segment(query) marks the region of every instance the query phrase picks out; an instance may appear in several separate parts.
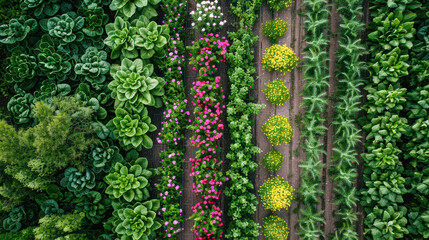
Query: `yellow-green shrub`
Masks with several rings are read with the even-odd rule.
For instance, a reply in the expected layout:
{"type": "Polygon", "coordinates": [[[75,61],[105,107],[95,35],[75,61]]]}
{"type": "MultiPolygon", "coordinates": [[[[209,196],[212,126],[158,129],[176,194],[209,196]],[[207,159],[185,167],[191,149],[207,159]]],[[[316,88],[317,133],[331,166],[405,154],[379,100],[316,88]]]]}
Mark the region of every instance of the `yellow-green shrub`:
{"type": "Polygon", "coordinates": [[[270,38],[271,43],[276,43],[277,38],[279,38],[285,35],[289,26],[288,23],[284,22],[282,19],[278,18],[276,19],[274,19],[267,22],[263,25],[262,30],[263,35],[264,35],[270,38]]]}
{"type": "Polygon", "coordinates": [[[284,156],[278,151],[274,149],[273,149],[266,154],[265,155],[262,162],[262,165],[269,170],[269,171],[274,172],[280,169],[282,165],[284,158],[284,156]]]}
{"type": "Polygon", "coordinates": [[[271,9],[274,10],[278,11],[278,10],[286,8],[290,6],[293,2],[293,0],[268,0],[268,3],[271,9]]]}
{"type": "Polygon", "coordinates": [[[275,215],[269,215],[263,219],[263,231],[264,237],[268,240],[287,240],[287,239],[289,232],[286,221],[279,217],[275,215]]]}
{"type": "Polygon", "coordinates": [[[276,115],[272,115],[263,125],[262,127],[262,131],[264,134],[268,139],[273,146],[289,143],[291,140],[293,136],[293,130],[291,125],[286,117],[276,115]]]}
{"type": "Polygon", "coordinates": [[[281,45],[276,44],[266,49],[263,55],[262,64],[263,68],[269,71],[279,71],[285,73],[288,71],[292,71],[296,66],[299,60],[296,56],[293,50],[285,45],[281,46],[281,45]]]}
{"type": "Polygon", "coordinates": [[[263,183],[258,192],[261,198],[264,208],[268,210],[277,211],[283,209],[288,209],[293,199],[293,194],[294,188],[287,183],[283,178],[279,176],[275,176],[270,178],[263,183]]]}
{"type": "Polygon", "coordinates": [[[276,79],[266,84],[265,83],[266,87],[263,91],[265,93],[267,101],[268,101],[273,104],[278,105],[283,105],[289,98],[290,97],[289,90],[286,85],[285,82],[279,79],[276,79]]]}

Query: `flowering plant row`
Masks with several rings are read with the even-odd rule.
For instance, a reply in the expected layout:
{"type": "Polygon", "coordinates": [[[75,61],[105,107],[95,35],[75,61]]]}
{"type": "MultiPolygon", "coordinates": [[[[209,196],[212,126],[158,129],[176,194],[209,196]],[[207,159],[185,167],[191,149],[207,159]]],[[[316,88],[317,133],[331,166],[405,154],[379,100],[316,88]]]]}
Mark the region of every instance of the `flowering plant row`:
{"type": "Polygon", "coordinates": [[[157,213],[161,219],[162,226],[159,230],[159,235],[164,239],[176,239],[178,234],[182,231],[182,221],[183,223],[182,209],[180,205],[183,187],[182,183],[183,163],[185,151],[184,142],[184,130],[187,124],[187,120],[189,113],[186,109],[186,98],[185,93],[186,87],[184,83],[185,59],[185,49],[183,39],[185,38],[184,23],[183,19],[186,14],[186,1],[182,0],[173,1],[169,0],[163,0],[161,4],[161,9],[164,14],[163,23],[171,29],[171,36],[167,43],[167,56],[159,67],[164,72],[165,86],[165,93],[162,99],[166,107],[163,113],[162,127],[157,139],[158,143],[165,145],[165,149],[159,153],[161,161],[161,166],[155,171],[160,178],[156,185],[159,192],[159,199],[161,203],[160,209],[157,213]]]}
{"type": "Polygon", "coordinates": [[[191,217],[194,221],[194,226],[191,230],[197,235],[197,239],[221,239],[223,236],[222,210],[217,206],[219,198],[221,194],[221,189],[227,179],[223,173],[222,165],[223,161],[219,158],[220,146],[220,140],[223,134],[224,125],[221,120],[221,115],[225,107],[222,103],[225,97],[223,94],[222,86],[218,74],[217,64],[225,61],[227,50],[229,43],[225,38],[214,32],[219,31],[221,26],[225,23],[221,19],[222,15],[217,1],[198,1],[196,11],[191,13],[198,23],[193,26],[202,33],[206,33],[203,37],[196,41],[188,48],[191,56],[188,63],[193,66],[193,70],[197,71],[197,79],[193,82],[193,86],[191,92],[195,118],[193,123],[189,128],[195,132],[191,139],[192,144],[196,147],[196,157],[190,160],[192,164],[192,171],[191,175],[194,179],[193,186],[193,192],[203,199],[192,208],[193,213],[191,217]]]}

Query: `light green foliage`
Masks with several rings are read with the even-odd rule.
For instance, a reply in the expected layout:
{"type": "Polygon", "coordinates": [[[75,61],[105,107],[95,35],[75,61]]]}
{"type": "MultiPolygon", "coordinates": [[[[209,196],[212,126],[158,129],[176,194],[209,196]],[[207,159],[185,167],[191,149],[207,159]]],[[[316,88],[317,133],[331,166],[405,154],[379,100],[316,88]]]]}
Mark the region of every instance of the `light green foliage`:
{"type": "Polygon", "coordinates": [[[0,43],[7,44],[13,44],[20,41],[24,40],[29,32],[31,31],[35,31],[38,27],[37,22],[35,19],[29,18],[26,16],[22,16],[18,19],[10,19],[9,24],[5,24],[0,26],[0,43]]]}
{"type": "Polygon", "coordinates": [[[116,219],[114,223],[115,228],[114,231],[123,239],[137,240],[140,239],[154,239],[155,235],[155,231],[161,227],[161,224],[155,219],[156,213],[160,207],[160,202],[156,199],[155,199],[141,203],[137,203],[133,205],[126,205],[122,204],[113,214],[116,219]]]}
{"type": "Polygon", "coordinates": [[[69,191],[74,193],[76,197],[80,197],[87,194],[89,191],[95,187],[95,175],[91,170],[87,169],[83,171],[79,171],[79,170],[73,167],[70,167],[65,170],[64,175],[60,182],[61,186],[66,187],[69,191]]]}
{"type": "MultiPolygon", "coordinates": [[[[110,173],[104,179],[108,186],[105,193],[109,194],[112,199],[118,199],[123,197],[124,200],[128,202],[145,200],[149,197],[149,193],[146,187],[148,184],[148,179],[151,177],[152,173],[151,171],[147,169],[148,162],[146,158],[139,158],[131,163],[129,167],[120,163],[116,163],[114,167],[112,168],[110,173]]],[[[132,154],[138,154],[135,152],[131,153],[132,154]]]]}
{"type": "Polygon", "coordinates": [[[378,52],[375,56],[376,63],[372,64],[370,62],[369,66],[374,70],[374,75],[372,80],[376,85],[387,80],[389,84],[398,82],[399,78],[403,77],[408,75],[408,68],[411,66],[407,63],[409,59],[409,55],[405,54],[401,54],[401,49],[397,47],[392,50],[393,51],[387,52],[378,52]]]}
{"type": "Polygon", "coordinates": [[[36,190],[43,190],[51,183],[55,181],[54,174],[71,165],[82,166],[81,157],[86,156],[86,152],[92,141],[86,138],[87,134],[92,132],[89,123],[91,115],[91,110],[81,107],[82,103],[71,97],[62,98],[62,99],[54,98],[50,106],[37,102],[34,109],[34,115],[38,122],[36,126],[25,131],[17,131],[11,126],[4,121],[0,121],[0,161],[5,164],[5,173],[12,176],[28,188],[36,190]]]}
{"type": "Polygon", "coordinates": [[[4,233],[0,234],[0,239],[5,240],[34,240],[34,236],[33,229],[35,227],[29,227],[17,232],[12,232],[4,233]]]}
{"type": "Polygon", "coordinates": [[[266,168],[271,172],[273,172],[277,171],[281,168],[284,158],[284,156],[278,151],[274,149],[273,149],[267,153],[263,158],[262,165],[266,168]]]}
{"type": "Polygon", "coordinates": [[[109,173],[111,168],[117,163],[123,161],[123,157],[119,152],[119,148],[116,146],[114,146],[107,141],[99,141],[91,147],[91,152],[90,152],[88,161],[89,165],[96,174],[102,172],[109,173]]]}
{"type": "Polygon", "coordinates": [[[97,9],[97,8],[105,6],[109,4],[110,4],[111,0],[83,0],[81,4],[82,4],[82,9],[89,10],[97,9]]]}
{"type": "Polygon", "coordinates": [[[51,38],[47,35],[43,35],[38,49],[35,49],[35,53],[37,54],[38,63],[41,73],[45,75],[49,79],[56,80],[60,82],[64,81],[66,79],[72,68],[71,60],[71,56],[65,52],[61,50],[56,49],[55,45],[51,38]]]}
{"type": "Polygon", "coordinates": [[[268,240],[287,240],[287,239],[289,232],[286,221],[279,217],[275,215],[269,215],[263,219],[263,231],[264,237],[268,240]]]}
{"type": "Polygon", "coordinates": [[[104,51],[99,51],[96,47],[91,47],[86,49],[85,54],[82,55],[80,62],[75,65],[74,69],[76,74],[84,76],[86,81],[87,81],[96,89],[101,89],[104,82],[106,78],[105,74],[109,73],[110,65],[107,61],[107,53],[104,51]]]}
{"type": "Polygon", "coordinates": [[[120,13],[124,15],[128,18],[131,18],[135,13],[143,8],[157,5],[160,1],[161,0],[112,0],[111,4],[109,6],[111,10],[120,12],[120,13]]]}
{"type": "Polygon", "coordinates": [[[112,96],[115,100],[115,108],[123,107],[127,104],[133,107],[134,110],[139,113],[144,109],[143,105],[161,107],[162,103],[161,96],[165,95],[163,87],[165,83],[164,79],[159,77],[153,76],[154,68],[153,64],[144,64],[140,58],[133,61],[126,58],[122,60],[121,65],[113,65],[110,72],[114,79],[114,81],[110,82],[108,86],[112,91],[112,96]]]}
{"type": "Polygon", "coordinates": [[[44,19],[40,21],[40,25],[43,30],[49,33],[50,36],[58,39],[61,46],[62,45],[66,45],[76,41],[77,42],[82,41],[84,36],[81,30],[84,25],[84,19],[82,16],[78,16],[75,12],[69,12],[57,17],[53,17],[48,19],[44,19]]]}
{"type": "Polygon", "coordinates": [[[282,9],[284,9],[292,5],[293,1],[294,0],[268,0],[268,3],[271,9],[271,10],[275,10],[278,11],[282,9]]]}
{"type": "Polygon", "coordinates": [[[120,57],[123,58],[128,58],[133,59],[138,57],[138,52],[135,46],[135,41],[134,37],[138,30],[134,27],[132,27],[128,21],[124,20],[120,17],[116,17],[114,23],[110,23],[106,25],[106,32],[109,36],[103,42],[112,50],[110,55],[111,59],[116,59],[120,57]]]}
{"type": "Polygon", "coordinates": [[[129,111],[122,108],[118,108],[115,112],[116,116],[112,122],[115,128],[113,132],[114,137],[120,141],[120,145],[125,149],[129,150],[133,148],[141,151],[142,146],[147,149],[151,149],[153,145],[153,141],[150,137],[146,135],[148,132],[152,132],[156,130],[156,126],[152,124],[146,107],[140,114],[133,114],[129,111]]]}
{"type": "Polygon", "coordinates": [[[277,18],[266,22],[262,27],[262,33],[270,39],[271,43],[276,43],[278,38],[279,38],[285,35],[288,29],[289,25],[281,19],[277,18]]]}
{"type": "Polygon", "coordinates": [[[44,217],[39,220],[39,225],[33,230],[36,240],[82,240],[86,240],[87,238],[85,233],[80,233],[80,231],[84,230],[84,221],[85,213],[69,213],[64,215],[48,215],[44,217]]]}
{"type": "Polygon", "coordinates": [[[141,16],[135,23],[137,29],[139,34],[135,38],[135,45],[141,48],[140,55],[142,59],[149,59],[153,57],[161,58],[165,56],[165,46],[170,36],[169,35],[170,31],[168,25],[159,25],[153,21],[149,22],[149,19],[145,16],[141,16]]]}
{"type": "Polygon", "coordinates": [[[286,85],[285,82],[279,79],[275,79],[266,84],[265,83],[266,87],[263,91],[265,93],[267,101],[268,101],[273,104],[278,105],[283,105],[289,98],[290,97],[289,90],[286,85]]]}
{"type": "Polygon", "coordinates": [[[294,189],[293,187],[289,185],[287,181],[285,181],[283,177],[275,176],[271,177],[264,182],[258,191],[261,198],[261,201],[265,209],[269,210],[276,211],[283,209],[288,209],[293,199],[293,195],[294,189]]]}
{"type": "Polygon", "coordinates": [[[293,136],[293,130],[287,118],[282,116],[273,115],[263,124],[262,128],[262,132],[268,139],[273,146],[289,143],[291,140],[293,136]]]}
{"type": "Polygon", "coordinates": [[[263,54],[262,63],[263,68],[269,71],[278,71],[284,74],[288,71],[291,72],[297,65],[299,60],[296,56],[294,51],[286,45],[280,45],[276,44],[268,48],[267,48],[263,54]]]}
{"type": "Polygon", "coordinates": [[[9,217],[3,220],[3,227],[6,231],[10,231],[15,232],[19,231],[23,226],[27,226],[33,223],[35,216],[34,211],[31,209],[25,209],[23,205],[19,207],[15,208],[9,213],[9,217]]]}

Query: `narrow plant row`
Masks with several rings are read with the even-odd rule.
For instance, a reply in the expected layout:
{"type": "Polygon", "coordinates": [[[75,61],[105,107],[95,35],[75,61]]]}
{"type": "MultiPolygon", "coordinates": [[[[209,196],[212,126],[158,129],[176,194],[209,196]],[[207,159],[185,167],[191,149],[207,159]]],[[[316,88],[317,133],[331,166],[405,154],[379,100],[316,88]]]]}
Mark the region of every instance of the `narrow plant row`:
{"type": "Polygon", "coordinates": [[[324,193],[322,189],[321,181],[323,164],[322,158],[326,153],[323,146],[322,139],[328,129],[324,126],[326,122],[326,110],[328,105],[328,101],[326,92],[329,85],[327,81],[329,77],[328,70],[328,57],[329,37],[325,32],[329,26],[329,18],[330,14],[327,1],[323,0],[304,0],[303,4],[305,8],[305,18],[304,27],[306,31],[305,39],[307,46],[304,51],[304,78],[306,81],[303,87],[303,101],[302,105],[305,112],[301,124],[301,128],[302,148],[306,157],[299,166],[303,169],[300,178],[300,187],[298,191],[298,196],[303,208],[301,211],[302,216],[298,221],[299,229],[297,234],[304,240],[313,239],[319,239],[323,234],[322,228],[324,223],[323,214],[323,210],[318,210],[319,199],[324,193]]]}
{"type": "Polygon", "coordinates": [[[257,0],[243,6],[241,2],[236,0],[231,3],[232,12],[239,18],[239,21],[233,24],[238,28],[236,32],[230,32],[228,35],[232,43],[226,58],[230,65],[228,72],[231,92],[229,96],[229,102],[227,106],[227,118],[231,136],[231,145],[230,150],[226,157],[230,160],[230,169],[225,173],[230,180],[225,190],[225,194],[229,199],[228,215],[230,219],[228,228],[225,235],[226,239],[242,239],[244,240],[255,239],[259,236],[259,225],[253,220],[253,216],[256,212],[258,201],[256,196],[253,182],[248,176],[257,169],[257,164],[253,159],[254,154],[260,153],[260,149],[252,144],[253,139],[252,128],[254,124],[253,116],[257,114],[263,106],[249,101],[249,92],[253,89],[254,83],[254,75],[256,71],[254,67],[254,46],[259,37],[253,35],[252,30],[255,20],[259,17],[256,13],[262,4],[262,0],[257,0]]]}
{"type": "Polygon", "coordinates": [[[335,197],[334,204],[338,205],[338,210],[333,214],[339,219],[336,223],[336,230],[332,239],[338,240],[343,239],[358,239],[358,235],[356,229],[356,223],[358,215],[356,211],[357,197],[357,193],[355,185],[357,174],[356,166],[357,160],[357,145],[361,140],[359,128],[358,130],[356,119],[360,109],[359,105],[362,97],[360,88],[363,84],[362,74],[365,64],[361,59],[366,50],[361,43],[360,37],[359,33],[363,32],[364,25],[361,19],[363,12],[362,6],[363,2],[359,0],[357,1],[337,1],[337,10],[340,14],[342,21],[338,33],[341,37],[339,41],[339,47],[336,53],[336,77],[338,80],[337,102],[334,108],[334,118],[333,122],[335,135],[333,164],[330,169],[330,177],[337,183],[335,187],[335,197]]]}
{"type": "Polygon", "coordinates": [[[225,37],[220,36],[218,32],[226,22],[222,18],[222,12],[217,0],[213,1],[197,1],[197,6],[196,10],[191,12],[193,20],[192,27],[204,36],[195,41],[188,48],[190,55],[189,64],[193,66],[193,70],[197,71],[197,77],[190,92],[193,97],[192,103],[194,107],[194,121],[190,127],[194,132],[191,141],[196,150],[196,157],[190,160],[192,164],[191,171],[191,175],[194,179],[193,184],[193,192],[202,199],[192,208],[193,213],[190,218],[195,221],[192,230],[196,235],[198,239],[222,239],[224,234],[223,229],[222,211],[219,206],[219,199],[221,195],[223,186],[227,179],[224,175],[222,167],[223,163],[220,156],[220,141],[223,134],[224,125],[221,120],[221,115],[225,107],[223,104],[225,98],[220,80],[218,68],[218,64],[225,61],[229,44],[225,37]]]}
{"type": "Polygon", "coordinates": [[[403,110],[406,105],[407,92],[413,88],[405,88],[410,80],[408,76],[412,68],[409,63],[415,35],[414,20],[417,15],[414,10],[420,6],[413,4],[402,3],[394,4],[386,4],[379,1],[370,1],[370,5],[372,19],[368,31],[368,44],[371,55],[369,64],[370,78],[365,88],[368,92],[366,103],[364,107],[366,114],[363,129],[368,133],[365,145],[367,152],[362,155],[365,161],[365,170],[363,175],[365,186],[362,190],[362,198],[361,203],[365,208],[365,233],[368,238],[377,239],[404,239],[409,232],[407,228],[407,209],[404,205],[404,199],[407,192],[404,168],[404,157],[406,153],[399,148],[404,145],[404,138],[410,126],[403,110]]]}
{"type": "Polygon", "coordinates": [[[167,44],[167,56],[160,66],[164,75],[165,83],[165,93],[162,98],[166,107],[163,114],[162,128],[157,139],[158,143],[165,145],[165,149],[159,153],[161,161],[161,166],[156,170],[156,174],[162,176],[156,185],[159,192],[159,198],[161,202],[161,207],[158,213],[160,215],[162,225],[159,236],[163,239],[177,239],[178,234],[181,232],[183,219],[182,213],[181,202],[183,186],[182,185],[183,163],[185,151],[184,140],[184,130],[186,127],[189,113],[186,108],[186,86],[184,82],[185,60],[185,47],[184,43],[185,35],[185,31],[186,1],[182,0],[175,1],[165,0],[161,4],[161,9],[164,14],[163,23],[169,26],[171,36],[167,44]]]}

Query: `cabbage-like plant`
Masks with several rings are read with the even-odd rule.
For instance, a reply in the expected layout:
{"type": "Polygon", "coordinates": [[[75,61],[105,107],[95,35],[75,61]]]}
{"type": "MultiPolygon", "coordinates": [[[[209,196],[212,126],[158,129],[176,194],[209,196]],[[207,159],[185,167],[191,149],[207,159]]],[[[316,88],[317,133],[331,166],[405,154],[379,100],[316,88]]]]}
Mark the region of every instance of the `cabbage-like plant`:
{"type": "Polygon", "coordinates": [[[33,117],[33,110],[34,106],[33,102],[34,98],[30,93],[20,92],[19,93],[11,98],[7,105],[7,109],[11,114],[14,120],[15,124],[19,125],[22,127],[30,127],[33,123],[34,122],[33,117]]]}
{"type": "Polygon", "coordinates": [[[76,197],[80,197],[86,194],[92,189],[95,187],[95,174],[91,171],[89,169],[85,169],[85,171],[81,172],[77,169],[73,167],[70,167],[65,170],[64,175],[60,182],[61,186],[66,187],[70,192],[74,193],[76,197]]]}
{"type": "Polygon", "coordinates": [[[89,155],[89,159],[88,162],[94,172],[97,173],[104,172],[108,173],[112,167],[118,162],[123,162],[123,157],[119,152],[119,148],[111,144],[107,141],[100,141],[91,147],[91,151],[89,155]]]}
{"type": "Polygon", "coordinates": [[[106,78],[105,74],[109,73],[110,65],[106,60],[107,58],[107,53],[104,51],[99,51],[96,47],[91,47],[86,49],[85,54],[83,54],[81,58],[81,62],[76,64],[74,69],[77,75],[84,75],[86,81],[90,82],[95,89],[99,89],[103,88],[99,85],[103,84],[106,78]]]}
{"type": "Polygon", "coordinates": [[[26,15],[22,16],[18,19],[10,19],[9,24],[5,24],[0,26],[0,43],[9,44],[13,44],[19,41],[20,41],[24,40],[29,32],[32,31],[36,30],[38,26],[36,20],[32,18],[28,18],[26,15]]]}
{"type": "Polygon", "coordinates": [[[57,17],[53,17],[49,19],[44,19],[40,21],[40,25],[43,30],[48,32],[50,36],[54,37],[58,39],[61,45],[66,45],[75,41],[77,42],[82,41],[84,36],[81,30],[84,25],[84,19],[82,16],[78,16],[75,12],[69,12],[57,17]]]}
{"type": "Polygon", "coordinates": [[[138,30],[134,27],[132,27],[128,21],[124,20],[120,17],[116,17],[114,23],[110,23],[106,25],[106,32],[109,36],[103,42],[108,46],[109,46],[112,51],[110,56],[112,59],[116,59],[120,57],[128,58],[132,59],[138,57],[138,52],[135,46],[135,36],[138,30]]]}
{"type": "Polygon", "coordinates": [[[101,105],[110,105],[109,102],[110,98],[110,94],[104,92],[109,89],[101,89],[105,91],[99,93],[94,92],[87,83],[81,83],[76,90],[76,94],[77,98],[85,102],[87,106],[91,107],[94,111],[97,117],[97,119],[101,120],[106,118],[107,114],[107,113],[106,109],[101,105]]]}
{"type": "Polygon", "coordinates": [[[136,12],[137,10],[141,10],[143,8],[151,5],[155,6],[156,5],[161,1],[159,0],[112,0],[111,4],[109,6],[112,11],[118,11],[122,14],[126,16],[127,18],[131,18],[136,12]]]}
{"type": "Polygon", "coordinates": [[[105,217],[106,213],[111,207],[111,200],[107,198],[103,197],[103,195],[99,192],[95,191],[91,191],[87,194],[86,194],[83,201],[76,204],[76,210],[85,213],[85,217],[89,219],[93,224],[97,224],[101,222],[105,217]]]}
{"type": "Polygon", "coordinates": [[[28,11],[26,12],[30,12],[32,11],[35,16],[39,18],[45,16],[43,15],[51,16],[55,15],[60,9],[60,5],[61,1],[57,0],[22,0],[20,5],[21,9],[28,11]]]}
{"type": "Polygon", "coordinates": [[[369,211],[365,219],[365,224],[370,227],[365,230],[365,234],[372,237],[374,239],[386,239],[391,240],[404,238],[404,234],[408,234],[407,225],[407,220],[406,216],[407,210],[406,208],[402,206],[398,208],[397,206],[389,206],[386,208],[379,208],[379,206],[375,206],[370,213],[369,211]]]}
{"type": "Polygon", "coordinates": [[[114,167],[112,168],[110,173],[104,179],[108,186],[105,192],[110,195],[110,198],[115,199],[119,199],[123,197],[127,202],[137,201],[141,201],[146,200],[149,196],[149,192],[147,188],[148,184],[148,178],[151,178],[152,172],[147,169],[148,163],[147,158],[139,158],[134,162],[129,167],[120,163],[116,163],[114,167]]]}
{"type": "Polygon", "coordinates": [[[156,211],[160,208],[160,202],[156,199],[155,199],[141,203],[138,203],[121,208],[114,212],[114,216],[118,219],[114,222],[115,227],[114,231],[123,239],[131,239],[135,240],[140,239],[155,239],[155,231],[161,227],[161,224],[155,219],[156,215],[156,211]]]}
{"type": "Polygon", "coordinates": [[[37,74],[37,69],[38,71],[36,57],[32,55],[27,53],[24,48],[19,47],[14,49],[10,58],[9,57],[10,64],[6,68],[7,74],[6,72],[6,77],[8,81],[18,83],[20,87],[26,90],[30,89],[34,86],[37,81],[34,81],[34,78],[37,74]]]}
{"type": "Polygon", "coordinates": [[[68,84],[57,84],[56,81],[47,79],[49,80],[43,80],[41,87],[40,85],[40,89],[34,92],[34,102],[41,101],[48,102],[52,102],[52,98],[55,96],[64,96],[68,95],[71,91],[71,86],[68,84]]]}
{"type": "Polygon", "coordinates": [[[81,2],[81,6],[86,10],[91,10],[99,8],[110,4],[111,0],[84,0],[81,2]]]}
{"type": "Polygon", "coordinates": [[[102,40],[102,36],[104,32],[104,27],[107,23],[109,18],[107,14],[105,14],[103,9],[99,7],[92,9],[84,9],[82,8],[78,9],[78,14],[84,18],[84,25],[82,30],[86,37],[90,39],[92,44],[96,47],[100,49],[105,46],[102,40]]]}
{"type": "Polygon", "coordinates": [[[43,35],[38,49],[34,50],[37,53],[38,65],[41,71],[41,74],[46,75],[47,78],[61,82],[65,80],[67,76],[71,71],[72,67],[71,60],[71,56],[65,52],[56,48],[51,38],[47,35],[43,35]]]}
{"type": "Polygon", "coordinates": [[[136,27],[138,31],[138,34],[135,39],[135,45],[141,48],[140,53],[140,57],[144,59],[148,59],[154,57],[152,56],[159,57],[165,57],[165,47],[164,47],[167,43],[169,36],[170,31],[168,25],[159,25],[153,21],[149,22],[149,19],[145,16],[142,15],[135,23],[136,27]]]}
{"type": "Polygon", "coordinates": [[[115,107],[123,107],[127,102],[133,106],[145,105],[158,107],[162,107],[162,101],[160,97],[164,95],[164,88],[165,82],[163,78],[152,76],[155,67],[151,64],[144,64],[140,58],[132,61],[126,58],[122,60],[121,65],[113,65],[110,72],[114,79],[114,81],[110,82],[108,86],[112,91],[112,97],[116,99],[115,107]]]}
{"type": "Polygon", "coordinates": [[[9,231],[16,232],[20,230],[23,226],[24,225],[28,225],[32,223],[34,219],[35,215],[33,210],[29,208],[30,209],[24,209],[24,206],[20,206],[13,209],[9,214],[8,218],[4,219],[2,225],[3,223],[3,226],[4,230],[9,231]]]}
{"type": "Polygon", "coordinates": [[[59,214],[64,214],[64,210],[61,209],[56,201],[52,199],[47,199],[49,200],[45,200],[40,206],[41,210],[39,214],[40,219],[46,215],[54,214],[61,215],[59,214]]]}

